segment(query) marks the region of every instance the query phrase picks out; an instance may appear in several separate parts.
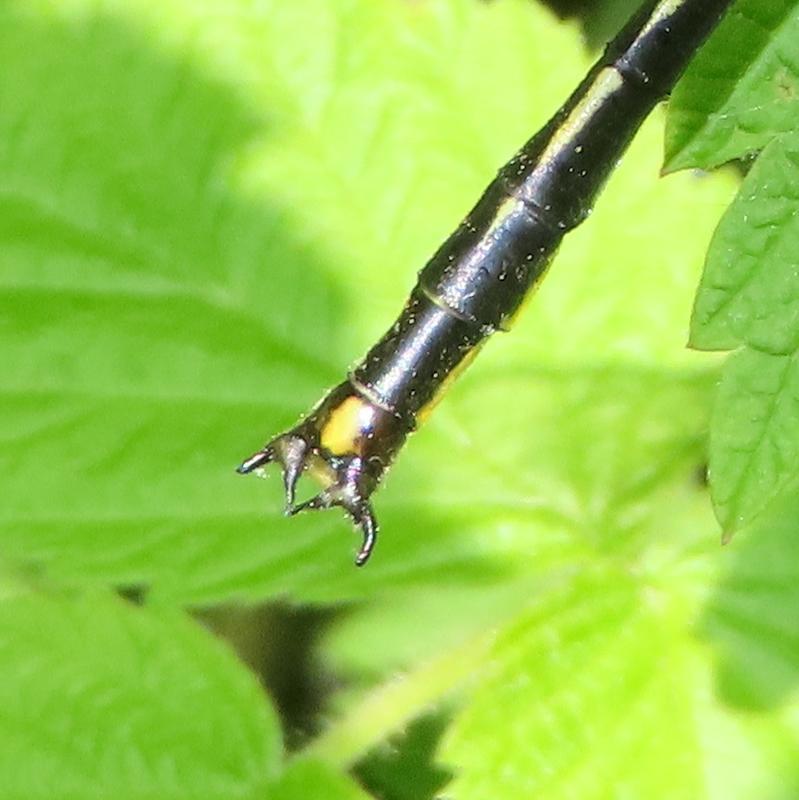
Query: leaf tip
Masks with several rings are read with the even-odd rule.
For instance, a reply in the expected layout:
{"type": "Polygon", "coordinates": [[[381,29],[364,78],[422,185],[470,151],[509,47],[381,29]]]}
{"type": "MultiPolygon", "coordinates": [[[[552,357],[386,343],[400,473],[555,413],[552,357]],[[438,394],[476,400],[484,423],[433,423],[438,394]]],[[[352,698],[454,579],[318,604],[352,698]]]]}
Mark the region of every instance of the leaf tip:
{"type": "Polygon", "coordinates": [[[668,154],[668,152],[664,157],[663,163],[660,168],[659,175],[662,178],[684,169],[689,168],[693,166],[688,159],[680,159],[680,152],[668,154]]]}

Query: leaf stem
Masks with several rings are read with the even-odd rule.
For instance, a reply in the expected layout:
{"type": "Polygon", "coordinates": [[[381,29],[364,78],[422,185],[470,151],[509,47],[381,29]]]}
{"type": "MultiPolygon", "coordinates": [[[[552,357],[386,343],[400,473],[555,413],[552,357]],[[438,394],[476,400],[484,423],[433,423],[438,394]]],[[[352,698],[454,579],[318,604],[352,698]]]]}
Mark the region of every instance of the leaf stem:
{"type": "Polygon", "coordinates": [[[311,743],[302,753],[328,762],[342,768],[350,767],[371,749],[409,721],[457,689],[480,668],[484,666],[487,653],[494,639],[494,630],[467,638],[465,642],[410,672],[393,678],[372,691],[348,713],[311,743]]]}

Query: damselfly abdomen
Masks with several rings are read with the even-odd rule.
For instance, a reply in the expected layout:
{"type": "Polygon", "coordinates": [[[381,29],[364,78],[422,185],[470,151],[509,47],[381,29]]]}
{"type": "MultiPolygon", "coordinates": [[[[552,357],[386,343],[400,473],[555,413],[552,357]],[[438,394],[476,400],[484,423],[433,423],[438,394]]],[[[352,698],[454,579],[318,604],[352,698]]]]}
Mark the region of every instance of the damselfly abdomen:
{"type": "Polygon", "coordinates": [[[502,168],[467,217],[424,267],[397,321],[350,374],[292,429],[278,436],[238,467],[243,474],[277,460],[283,467],[287,513],[341,506],[361,529],[364,538],[355,563],[364,565],[374,546],[378,527],[369,499],[404,442],[492,333],[509,329],[522,303],[542,278],[563,236],[584,220],[613,167],[652,108],[669,93],[694,53],[717,23],[731,0],[659,0],[647,3],[617,35],[565,104],[502,168]],[[323,486],[319,495],[295,505],[295,486],[306,470],[323,486]]]}

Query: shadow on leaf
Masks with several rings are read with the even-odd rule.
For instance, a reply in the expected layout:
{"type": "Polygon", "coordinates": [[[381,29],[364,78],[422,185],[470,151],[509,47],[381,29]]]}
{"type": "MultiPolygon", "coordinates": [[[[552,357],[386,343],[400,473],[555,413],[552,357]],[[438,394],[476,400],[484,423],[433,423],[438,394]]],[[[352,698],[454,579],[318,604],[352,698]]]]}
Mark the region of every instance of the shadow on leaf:
{"type": "MultiPolygon", "coordinates": [[[[272,475],[267,485],[235,476],[232,468],[269,436],[288,426],[340,377],[352,354],[342,354],[338,335],[354,312],[334,276],[345,274],[347,262],[302,227],[315,210],[287,205],[249,182],[246,192],[237,182],[241,155],[250,148],[282,147],[268,101],[248,107],[245,92],[207,73],[197,57],[164,49],[150,32],[109,16],[40,17],[13,3],[1,12],[0,40],[5,70],[0,75],[0,290],[5,313],[0,328],[6,370],[0,378],[0,464],[6,477],[0,545],[6,554],[60,581],[145,586],[174,602],[206,604],[225,599],[261,599],[285,594],[316,599],[351,597],[383,590],[387,579],[415,583],[432,573],[483,580],[484,553],[461,546],[456,525],[439,537],[435,563],[418,558],[439,522],[411,505],[385,509],[384,524],[407,557],[404,563],[376,560],[367,577],[353,570],[350,556],[358,541],[348,522],[333,513],[283,520],[279,477],[272,475]]],[[[263,55],[275,107],[285,104],[278,71],[263,55]]]]}

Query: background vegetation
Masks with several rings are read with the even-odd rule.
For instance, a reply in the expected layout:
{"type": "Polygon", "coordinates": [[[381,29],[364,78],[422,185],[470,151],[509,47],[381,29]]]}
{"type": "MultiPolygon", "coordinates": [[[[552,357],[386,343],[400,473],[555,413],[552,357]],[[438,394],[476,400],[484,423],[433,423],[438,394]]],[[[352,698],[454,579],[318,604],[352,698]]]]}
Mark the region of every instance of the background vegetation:
{"type": "MultiPolygon", "coordinates": [[[[15,798],[369,798],[795,798],[799,792],[799,574],[795,543],[799,433],[797,214],[799,22],[795,2],[741,0],[675,94],[668,123],[666,166],[709,168],[734,160],[745,168],[660,177],[664,116],[659,110],[642,130],[588,222],[573,234],[512,336],[496,337],[404,453],[375,501],[384,534],[367,569],[351,566],[357,537],[336,513],[282,518],[279,479],[243,480],[232,473],[237,461],[308,408],[391,322],[424,260],[472,204],[499,164],[558,107],[591,62],[579,26],[532,2],[316,0],[8,0],[0,8],[0,442],[0,797],[15,798]],[[685,349],[692,304],[701,277],[690,337],[695,348],[737,351],[731,358],[685,349]],[[710,234],[737,191],[715,237],[701,278],[710,234]]],[[[612,32],[621,2],[578,8],[593,45],[612,32]]]]}

